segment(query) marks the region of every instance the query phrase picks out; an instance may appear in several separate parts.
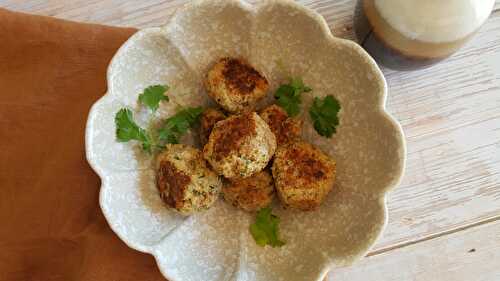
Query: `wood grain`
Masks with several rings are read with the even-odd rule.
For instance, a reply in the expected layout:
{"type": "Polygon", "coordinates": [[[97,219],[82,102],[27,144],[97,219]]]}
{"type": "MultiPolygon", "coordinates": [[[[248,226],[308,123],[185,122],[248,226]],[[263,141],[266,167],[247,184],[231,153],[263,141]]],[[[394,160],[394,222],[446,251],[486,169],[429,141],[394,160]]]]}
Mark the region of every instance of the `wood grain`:
{"type": "Polygon", "coordinates": [[[427,70],[404,73],[385,71],[390,89],[388,108],[403,125],[408,143],[408,157],[406,173],[402,185],[389,196],[390,223],[384,236],[375,249],[390,247],[397,243],[405,243],[469,224],[499,216],[500,210],[500,106],[500,13],[496,12],[471,42],[461,51],[446,61],[427,70]]]}
{"type": "Polygon", "coordinates": [[[340,281],[395,281],[408,280],[419,281],[442,280],[461,280],[494,281],[500,280],[500,272],[498,268],[500,257],[500,220],[493,223],[473,228],[451,235],[413,245],[375,256],[369,257],[360,262],[356,266],[345,268],[338,268],[333,272],[329,274],[329,280],[340,281]]]}
{"type": "MultiPolygon", "coordinates": [[[[431,68],[412,72],[397,72],[384,69],[390,90],[387,104],[389,111],[402,123],[408,142],[408,155],[407,168],[402,184],[388,196],[389,223],[384,235],[373,249],[371,255],[378,255],[402,246],[463,229],[471,225],[477,225],[500,217],[500,16],[500,0],[497,0],[491,17],[478,33],[463,49],[447,60],[431,68]]],[[[60,0],[38,1],[0,0],[0,6],[16,10],[80,21],[93,22],[121,26],[147,27],[160,25],[166,22],[171,14],[186,1],[160,1],[78,0],[68,1],[60,0]]],[[[355,1],[337,1],[305,0],[301,2],[324,16],[335,35],[353,40],[352,17],[355,1]]]]}

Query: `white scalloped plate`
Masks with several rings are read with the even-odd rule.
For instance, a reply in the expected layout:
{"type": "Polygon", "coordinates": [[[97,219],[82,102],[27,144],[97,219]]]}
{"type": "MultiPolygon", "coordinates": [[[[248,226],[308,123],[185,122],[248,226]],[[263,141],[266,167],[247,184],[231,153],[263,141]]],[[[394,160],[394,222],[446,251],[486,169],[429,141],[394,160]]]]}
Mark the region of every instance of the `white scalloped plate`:
{"type": "MultiPolygon", "coordinates": [[[[170,281],[191,280],[215,281],[226,280],[296,281],[301,280],[322,280],[330,267],[349,264],[366,253],[385,227],[387,215],[385,193],[398,184],[404,169],[405,145],[401,127],[385,110],[387,87],[381,72],[372,59],[355,43],[332,36],[324,19],[318,14],[291,1],[267,1],[254,6],[242,1],[192,1],[177,13],[166,26],[141,30],[135,34],[118,50],[108,69],[108,91],[90,110],[86,130],[86,147],[87,159],[102,181],[99,204],[113,231],[131,248],[154,255],[161,271],[170,281]],[[272,90],[289,75],[302,77],[315,91],[304,95],[303,107],[308,108],[314,96],[335,95],[342,105],[339,129],[331,140],[316,135],[305,109],[300,117],[305,121],[303,137],[336,158],[338,179],[334,189],[320,208],[313,212],[298,212],[275,207],[275,211],[281,218],[281,233],[287,243],[283,248],[258,247],[247,230],[254,216],[237,210],[220,200],[208,211],[185,218],[165,208],[156,191],[151,160],[132,143],[118,143],[115,139],[114,115],[123,106],[131,107],[142,125],[146,120],[146,111],[137,106],[137,96],[148,85],[163,83],[173,86],[168,93],[172,101],[162,104],[156,114],[158,118],[164,118],[174,113],[176,105],[205,106],[211,104],[202,86],[202,78],[211,64],[223,56],[244,57],[270,80],[272,90]]],[[[183,141],[191,144],[195,136],[190,134],[183,141]]],[[[270,93],[263,105],[273,100],[270,93]]]]}

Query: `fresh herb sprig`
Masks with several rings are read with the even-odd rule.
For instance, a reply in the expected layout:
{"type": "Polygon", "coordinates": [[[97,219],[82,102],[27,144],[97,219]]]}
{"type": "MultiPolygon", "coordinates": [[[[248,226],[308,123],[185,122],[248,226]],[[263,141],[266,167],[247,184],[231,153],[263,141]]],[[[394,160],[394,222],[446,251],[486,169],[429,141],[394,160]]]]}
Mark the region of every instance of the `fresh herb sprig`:
{"type": "MultiPolygon", "coordinates": [[[[187,107],[182,109],[174,115],[166,119],[158,130],[151,126],[147,129],[141,128],[134,120],[132,111],[127,108],[123,108],[118,111],[115,116],[116,134],[117,141],[122,142],[127,142],[133,140],[140,142],[142,149],[149,153],[163,149],[166,143],[179,143],[179,139],[192,127],[197,123],[202,112],[202,107],[187,107]]],[[[169,97],[164,94],[170,88],[166,85],[154,85],[148,87],[139,95],[138,99],[141,104],[149,108],[153,113],[157,110],[161,101],[169,101],[169,97]]]]}
{"type": "Polygon", "coordinates": [[[336,128],[339,124],[338,114],[341,108],[340,104],[336,98],[330,95],[329,95],[321,99],[316,97],[312,105],[309,110],[310,116],[313,122],[313,126],[319,135],[329,138],[336,133],[336,128]]]}
{"type": "Polygon", "coordinates": [[[178,112],[174,115],[166,119],[162,127],[159,129],[158,134],[160,141],[167,143],[172,143],[174,144],[179,143],[179,139],[188,131],[188,129],[192,127],[198,122],[200,117],[203,110],[201,107],[186,107],[178,112]]]}
{"type": "Polygon", "coordinates": [[[270,207],[260,209],[257,213],[255,223],[250,225],[250,232],[257,244],[260,246],[270,245],[272,247],[280,247],[286,244],[279,237],[279,226],[280,218],[273,214],[270,207]]]}
{"type": "Polygon", "coordinates": [[[277,104],[281,107],[292,117],[298,115],[300,112],[301,94],[312,91],[312,89],[304,84],[303,79],[296,77],[298,78],[291,78],[288,84],[282,84],[276,91],[274,95],[277,104]]]}
{"type": "Polygon", "coordinates": [[[151,138],[147,132],[136,124],[133,118],[133,114],[131,110],[127,108],[121,108],[115,116],[116,133],[116,137],[119,142],[127,142],[131,140],[135,140],[140,142],[142,146],[142,149],[148,152],[151,152],[151,138]]]}
{"type": "Polygon", "coordinates": [[[164,95],[165,92],[170,88],[166,85],[153,85],[148,87],[140,94],[138,98],[139,102],[151,109],[154,113],[158,108],[160,102],[164,100],[168,102],[169,100],[168,96],[164,95]]]}

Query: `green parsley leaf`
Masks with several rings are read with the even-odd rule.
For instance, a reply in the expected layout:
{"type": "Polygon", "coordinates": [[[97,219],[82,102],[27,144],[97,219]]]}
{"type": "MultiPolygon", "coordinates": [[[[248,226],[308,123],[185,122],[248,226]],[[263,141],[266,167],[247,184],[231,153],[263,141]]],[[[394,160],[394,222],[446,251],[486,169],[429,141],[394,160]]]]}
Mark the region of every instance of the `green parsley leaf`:
{"type": "Polygon", "coordinates": [[[116,113],[115,117],[116,133],[116,137],[119,142],[127,142],[131,140],[136,140],[141,142],[143,150],[151,152],[151,140],[145,130],[141,128],[135,123],[133,119],[133,115],[131,110],[126,108],[122,108],[116,113]]]}
{"type": "Polygon", "coordinates": [[[146,88],[143,93],[139,95],[139,101],[144,105],[148,107],[154,112],[158,109],[160,101],[164,100],[169,101],[169,100],[168,96],[163,95],[169,88],[168,86],[164,85],[154,85],[146,88]]]}
{"type": "Polygon", "coordinates": [[[336,132],[336,128],[339,124],[338,114],[341,108],[340,103],[333,96],[329,95],[322,100],[317,97],[315,98],[312,106],[310,107],[309,112],[311,118],[315,129],[319,135],[324,136],[329,138],[336,132]]]}
{"type": "Polygon", "coordinates": [[[277,104],[281,107],[292,117],[297,115],[300,113],[301,95],[303,93],[312,91],[312,89],[304,84],[301,78],[291,78],[289,84],[282,84],[276,91],[274,95],[277,101],[277,104]]]}
{"type": "Polygon", "coordinates": [[[164,125],[159,129],[158,135],[160,140],[166,143],[179,143],[179,139],[187,132],[189,128],[193,127],[198,121],[203,110],[201,107],[193,108],[189,107],[181,110],[171,117],[165,120],[164,125]]]}
{"type": "Polygon", "coordinates": [[[279,228],[278,228],[280,220],[277,216],[271,213],[272,211],[270,207],[266,207],[259,210],[256,216],[255,223],[250,225],[250,232],[258,245],[261,246],[269,245],[273,247],[280,247],[286,244],[285,242],[279,239],[279,228]]]}

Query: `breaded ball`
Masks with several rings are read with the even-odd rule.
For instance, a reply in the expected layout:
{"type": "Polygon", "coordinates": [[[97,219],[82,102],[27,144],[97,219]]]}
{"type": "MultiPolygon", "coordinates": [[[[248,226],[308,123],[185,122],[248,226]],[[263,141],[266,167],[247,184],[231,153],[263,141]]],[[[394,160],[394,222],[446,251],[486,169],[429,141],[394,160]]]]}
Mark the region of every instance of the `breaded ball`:
{"type": "Polygon", "coordinates": [[[200,140],[202,145],[205,145],[208,141],[209,136],[215,124],[219,121],[226,119],[226,115],[221,111],[217,109],[213,108],[207,108],[202,114],[201,118],[200,119],[201,126],[200,127],[200,140]]]}
{"type": "Polygon", "coordinates": [[[187,215],[210,208],[218,198],[222,185],[221,179],[212,171],[208,167],[202,156],[201,151],[195,148],[181,144],[168,144],[163,152],[158,155],[156,163],[157,179],[157,187],[164,202],[170,207],[175,209],[182,214],[187,215]]]}
{"type": "Polygon", "coordinates": [[[335,180],[335,170],[336,166],[335,161],[321,151],[310,144],[302,141],[298,141],[277,148],[272,168],[272,172],[275,182],[276,189],[279,197],[285,206],[302,210],[312,210],[318,207],[324,200],[332,188],[335,180]]]}
{"type": "Polygon", "coordinates": [[[214,99],[219,105],[229,112],[236,113],[253,110],[257,102],[265,96],[269,87],[268,81],[256,70],[245,61],[241,59],[231,58],[223,58],[216,63],[208,73],[205,82],[208,95],[214,99]]]}
{"type": "Polygon", "coordinates": [[[228,180],[223,186],[222,190],[223,198],[234,206],[243,210],[250,212],[256,211],[269,205],[272,201],[274,197],[274,189],[273,180],[268,170],[264,170],[255,174],[251,177],[240,179],[228,180]]]}
{"type": "Polygon", "coordinates": [[[222,121],[217,122],[210,135],[208,142],[205,146],[203,152],[204,158],[208,161],[215,172],[227,178],[244,178],[252,175],[264,169],[274,154],[276,147],[276,140],[268,125],[254,112],[251,112],[238,115],[234,115],[222,121]]]}
{"type": "Polygon", "coordinates": [[[286,111],[277,105],[271,105],[262,110],[259,114],[264,121],[268,124],[272,132],[276,135],[277,144],[280,145],[296,140],[300,138],[302,126],[302,122],[298,119],[288,117],[288,115],[286,111]]]}

